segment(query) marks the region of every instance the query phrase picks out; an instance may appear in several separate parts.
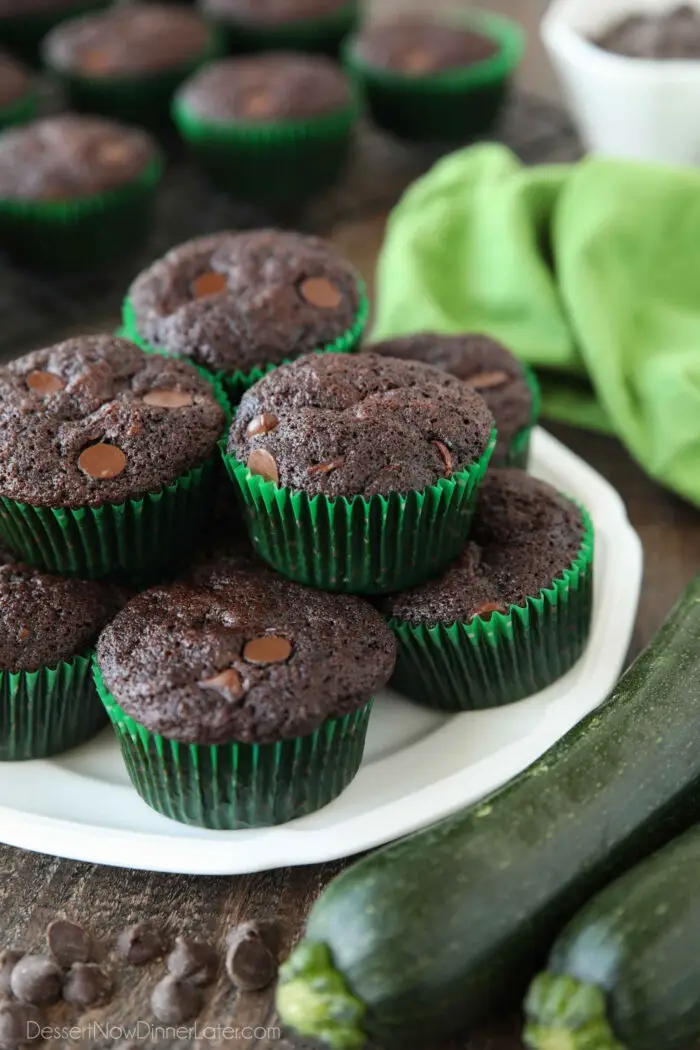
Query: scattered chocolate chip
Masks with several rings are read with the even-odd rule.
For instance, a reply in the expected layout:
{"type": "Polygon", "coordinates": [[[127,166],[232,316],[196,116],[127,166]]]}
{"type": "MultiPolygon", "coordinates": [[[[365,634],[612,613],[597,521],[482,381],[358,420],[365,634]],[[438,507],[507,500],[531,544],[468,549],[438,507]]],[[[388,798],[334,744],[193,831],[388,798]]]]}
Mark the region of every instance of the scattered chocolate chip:
{"type": "Polygon", "coordinates": [[[66,383],[58,376],[48,372],[40,370],[33,370],[27,377],[26,383],[28,388],[40,394],[46,394],[55,392],[64,388],[66,383]]]}
{"type": "Polygon", "coordinates": [[[77,962],[70,968],[63,987],[63,999],[75,1006],[83,1009],[105,1003],[111,996],[112,986],[110,978],[97,964],[77,962]]]}
{"type": "Polygon", "coordinates": [[[193,404],[193,394],[183,391],[168,389],[161,389],[148,392],[142,398],[143,402],[151,406],[167,409],[172,409],[189,406],[193,404]]]}
{"type": "Polygon", "coordinates": [[[241,936],[252,930],[254,934],[260,937],[276,959],[280,959],[283,945],[283,925],[278,919],[263,919],[261,920],[252,920],[229,929],[226,938],[227,948],[238,941],[241,936]]]}
{"type": "Polygon", "coordinates": [[[446,477],[451,477],[453,472],[453,465],[451,453],[445,444],[437,439],[431,442],[437,449],[444,463],[446,477]]]}
{"type": "Polygon", "coordinates": [[[118,446],[102,443],[98,443],[87,448],[82,452],[78,460],[79,467],[89,476],[97,480],[109,480],[121,474],[127,465],[127,457],[118,446]]]}
{"type": "Polygon", "coordinates": [[[244,991],[254,991],[267,987],[275,978],[278,966],[277,956],[263,938],[260,929],[256,923],[246,923],[231,932],[227,938],[228,946],[225,964],[227,973],[232,982],[244,991]]]}
{"type": "Polygon", "coordinates": [[[50,923],[47,929],[47,937],[49,949],[54,958],[61,966],[66,968],[75,963],[88,963],[92,956],[92,945],[90,936],[81,926],[68,920],[58,919],[50,923]]]}
{"type": "Polygon", "coordinates": [[[155,987],[151,995],[151,1007],[155,1017],[163,1023],[172,1025],[181,1024],[195,1017],[200,1012],[202,1005],[202,993],[192,982],[169,975],[162,979],[155,987]]]}
{"type": "Polygon", "coordinates": [[[5,949],[0,952],[0,993],[9,995],[11,991],[10,980],[12,972],[17,962],[23,957],[24,953],[13,950],[5,949]]]}
{"type": "Polygon", "coordinates": [[[168,957],[166,964],[169,971],[172,976],[179,979],[187,979],[196,986],[205,986],[212,983],[215,979],[219,968],[219,955],[212,945],[182,937],[177,937],[174,948],[168,957]]]}
{"type": "Polygon", "coordinates": [[[323,309],[336,309],[344,299],[341,290],[334,284],[326,278],[320,277],[308,278],[302,282],[299,288],[300,293],[304,300],[311,305],[323,309]]]}
{"type": "Polygon", "coordinates": [[[196,299],[205,298],[220,294],[225,291],[227,284],[227,279],[225,274],[213,271],[209,271],[201,275],[194,280],[191,287],[192,293],[196,299]]]}
{"type": "Polygon", "coordinates": [[[502,371],[487,372],[477,373],[464,380],[476,390],[489,389],[500,386],[507,382],[510,378],[506,372],[502,371]]]}
{"type": "Polygon", "coordinates": [[[37,1039],[42,1025],[41,1014],[37,1007],[28,1002],[0,1002],[0,1046],[5,1050],[29,1043],[37,1039]]]}
{"type": "Polygon", "coordinates": [[[288,659],[292,651],[292,644],[285,638],[274,635],[264,635],[247,642],[243,651],[243,657],[247,662],[257,664],[271,664],[282,663],[288,659]]]}
{"type": "Polygon", "coordinates": [[[339,468],[342,464],[342,460],[336,460],[313,465],[308,468],[308,474],[323,473],[329,473],[339,468]]]}
{"type": "Polygon", "coordinates": [[[473,613],[473,617],[480,617],[488,620],[494,613],[505,613],[506,609],[503,605],[496,603],[485,603],[473,613]]]}
{"type": "Polygon", "coordinates": [[[279,422],[278,418],[272,413],[263,413],[253,417],[246,428],[246,436],[251,437],[271,432],[278,426],[279,422]]]}
{"type": "Polygon", "coordinates": [[[134,924],[123,930],[117,938],[117,948],[130,964],[140,966],[161,958],[166,954],[167,945],[164,935],[153,923],[147,921],[134,924]]]}
{"type": "Polygon", "coordinates": [[[267,481],[278,483],[279,479],[279,475],[277,465],[273,456],[267,451],[263,449],[258,449],[251,452],[247,461],[247,466],[251,473],[262,477],[267,481]]]}
{"type": "Polygon", "coordinates": [[[61,994],[62,976],[60,966],[46,955],[24,955],[15,965],[12,971],[10,982],[11,992],[19,999],[35,1005],[41,1005],[55,1002],[59,999],[61,994]]]}
{"type": "Polygon", "coordinates": [[[225,693],[235,699],[239,698],[243,692],[241,677],[235,669],[229,668],[211,678],[199,681],[198,683],[201,688],[215,690],[221,693],[225,693]]]}

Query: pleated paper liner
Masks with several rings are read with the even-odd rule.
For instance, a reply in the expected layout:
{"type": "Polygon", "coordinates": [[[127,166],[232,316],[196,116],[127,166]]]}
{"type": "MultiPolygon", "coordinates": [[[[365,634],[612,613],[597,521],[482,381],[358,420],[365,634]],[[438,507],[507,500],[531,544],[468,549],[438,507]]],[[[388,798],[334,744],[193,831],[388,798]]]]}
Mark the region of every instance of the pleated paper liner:
{"type": "Polygon", "coordinates": [[[31,89],[13,102],[5,106],[0,108],[0,130],[9,127],[27,122],[31,120],[36,116],[37,106],[37,95],[35,90],[31,89]]]}
{"type": "Polygon", "coordinates": [[[593,588],[594,529],[590,517],[582,507],[584,534],[578,556],[566,570],[536,596],[528,597],[524,606],[511,606],[507,614],[494,613],[489,617],[475,617],[471,622],[418,626],[394,618],[387,621],[398,642],[398,658],[391,686],[425,706],[451,712],[493,708],[518,701],[541,690],[565,674],[583,654],[590,628],[593,588]]]}
{"type": "Polygon", "coordinates": [[[0,45],[34,64],[38,62],[40,42],[53,26],[62,21],[95,11],[109,6],[111,0],[76,0],[71,4],[66,4],[60,8],[57,4],[42,11],[30,11],[8,15],[0,15],[0,45]]]}
{"type": "Polygon", "coordinates": [[[90,652],[60,662],[53,668],[44,667],[34,671],[0,671],[0,761],[16,761],[44,758],[62,753],[90,739],[107,724],[108,719],[96,691],[91,671],[90,652]]]}
{"type": "MultiPolygon", "coordinates": [[[[370,308],[365,286],[362,281],[358,281],[359,305],[353,325],[333,342],[318,348],[317,353],[352,353],[358,350],[367,324],[370,308]]],[[[291,356],[278,364],[267,364],[246,372],[240,370],[230,373],[219,371],[210,374],[223,386],[232,408],[238,404],[245,391],[268,373],[283,364],[291,363],[291,356]]],[[[162,348],[155,348],[146,343],[139,335],[133,306],[128,296],[123,303],[122,325],[118,333],[141,347],[144,351],[167,354],[162,348]]]]}
{"type": "Polygon", "coordinates": [[[310,735],[276,743],[255,745],[234,742],[217,745],[185,744],[154,734],[125,714],[105,685],[97,664],[93,663],[96,687],[114,728],[132,784],[142,799],[158,813],[185,824],[220,830],[230,830],[278,825],[311,813],[333,801],[356,776],[362,760],[372,701],[352,714],[328,720],[310,735]]]}
{"type": "Polygon", "coordinates": [[[344,37],[353,30],[358,20],[359,10],[358,0],[350,0],[339,9],[324,16],[268,25],[231,20],[219,23],[219,28],[225,36],[228,50],[233,53],[268,50],[287,50],[336,54],[344,37]]]}
{"type": "Polygon", "coordinates": [[[355,594],[378,595],[413,586],[439,574],[442,568],[457,556],[468,536],[478,493],[497,439],[495,430],[485,452],[471,467],[422,490],[401,494],[329,498],[324,495],[309,496],[263,479],[225,451],[225,440],[220,443],[226,469],[241,498],[243,517],[256,552],[277,571],[291,579],[317,589],[355,594]]]}
{"type": "Polygon", "coordinates": [[[156,155],[139,177],[124,186],[70,201],[0,199],[0,243],[15,260],[30,266],[48,270],[77,272],[110,266],[137,251],[148,235],[156,188],[162,175],[163,161],[156,155]]]}
{"type": "Polygon", "coordinates": [[[455,23],[485,34],[500,44],[498,52],[487,60],[457,69],[419,76],[374,67],[366,63],[357,52],[352,37],[343,44],[343,60],[361,89],[371,116],[376,124],[402,138],[420,141],[466,141],[485,134],[492,130],[501,113],[509,91],[512,76],[521,60],[524,48],[524,32],[515,22],[490,13],[470,10],[462,19],[452,18],[455,23]]]}
{"type": "Polygon", "coordinates": [[[512,439],[508,451],[505,466],[514,467],[526,470],[529,462],[530,446],[532,431],[537,424],[540,416],[541,406],[541,393],[539,383],[533,370],[525,363],[524,368],[524,377],[531,391],[532,399],[530,422],[528,426],[517,432],[512,439]]]}
{"type": "Polygon", "coordinates": [[[276,123],[271,122],[237,123],[207,122],[189,111],[180,97],[176,94],[172,109],[173,119],[191,154],[215,186],[236,198],[268,207],[296,205],[331,188],[343,175],[348,162],[358,110],[355,103],[341,110],[306,119],[276,123]]]}

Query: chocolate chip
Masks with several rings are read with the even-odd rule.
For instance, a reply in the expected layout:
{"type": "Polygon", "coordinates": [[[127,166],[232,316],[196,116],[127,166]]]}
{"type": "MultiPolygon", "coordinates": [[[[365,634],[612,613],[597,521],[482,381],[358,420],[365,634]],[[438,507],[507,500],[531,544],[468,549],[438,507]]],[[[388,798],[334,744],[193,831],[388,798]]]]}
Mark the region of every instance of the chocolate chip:
{"type": "Polygon", "coordinates": [[[58,1000],[61,994],[62,976],[59,965],[47,956],[39,955],[25,955],[15,965],[11,975],[10,984],[12,993],[19,999],[37,1005],[52,1003],[58,1000]]]}
{"type": "Polygon", "coordinates": [[[504,384],[510,379],[509,375],[503,371],[486,372],[477,373],[469,377],[464,380],[475,389],[478,390],[495,388],[504,384]]]}
{"type": "Polygon", "coordinates": [[[205,986],[212,983],[215,979],[219,968],[219,955],[212,945],[182,937],[177,937],[174,949],[168,957],[166,964],[169,971],[172,976],[179,979],[187,979],[196,986],[205,986]]]}
{"type": "Polygon", "coordinates": [[[41,1028],[41,1014],[37,1007],[31,1004],[22,1002],[2,1002],[0,1006],[0,1046],[5,1050],[10,1050],[37,1039],[41,1028]]]}
{"type": "Polygon", "coordinates": [[[342,460],[337,460],[316,464],[308,467],[308,474],[323,473],[329,473],[339,468],[342,464],[342,460]]]}
{"type": "Polygon", "coordinates": [[[0,993],[6,994],[10,994],[11,990],[10,981],[12,972],[17,962],[23,957],[24,953],[13,950],[5,949],[0,952],[0,993]]]}
{"type": "Polygon", "coordinates": [[[281,956],[283,944],[283,927],[280,921],[276,919],[265,919],[261,920],[252,920],[230,928],[226,937],[227,948],[233,944],[237,943],[241,936],[251,931],[261,939],[278,961],[281,956]]]}
{"type": "Polygon", "coordinates": [[[237,699],[243,694],[243,688],[241,678],[237,671],[233,668],[229,668],[211,678],[199,681],[198,683],[201,688],[208,689],[212,689],[222,693],[228,694],[231,698],[237,699]]]}
{"type": "Polygon", "coordinates": [[[214,271],[210,271],[201,275],[194,280],[191,287],[192,293],[196,299],[206,298],[212,296],[220,294],[226,290],[227,284],[227,279],[225,274],[214,271]]]}
{"type": "Polygon", "coordinates": [[[273,456],[267,451],[263,449],[258,449],[251,452],[247,461],[247,466],[251,473],[263,477],[264,480],[278,483],[279,479],[279,475],[277,465],[273,456]]]}
{"type": "Polygon", "coordinates": [[[259,990],[269,985],[274,979],[277,973],[278,961],[276,955],[262,937],[260,928],[254,923],[246,923],[231,932],[228,937],[228,947],[225,964],[227,973],[232,982],[241,989],[247,991],[259,990]]]}
{"type": "Polygon", "coordinates": [[[73,1005],[83,1009],[105,1003],[110,997],[112,989],[112,984],[108,975],[95,963],[86,963],[78,962],[71,967],[65,981],[63,989],[63,999],[73,1005]]]}
{"type": "Polygon", "coordinates": [[[40,370],[34,370],[27,375],[26,383],[28,388],[35,392],[42,394],[52,393],[65,388],[65,382],[58,376],[48,372],[40,370]]]}
{"type": "Polygon", "coordinates": [[[263,413],[253,417],[246,428],[246,437],[252,437],[271,432],[278,426],[279,422],[278,418],[272,413],[263,413]]]}
{"type": "Polygon", "coordinates": [[[437,439],[431,442],[437,449],[443,461],[445,470],[445,476],[448,478],[452,476],[453,470],[453,463],[451,453],[445,444],[437,439]]]}
{"type": "Polygon", "coordinates": [[[202,993],[192,982],[169,975],[162,979],[155,987],[151,995],[151,1008],[156,1018],[166,1024],[174,1025],[183,1023],[195,1017],[200,1012],[202,1005],[202,993]]]}
{"type": "Polygon", "coordinates": [[[92,945],[90,936],[81,926],[67,920],[58,919],[50,923],[47,929],[48,946],[55,960],[63,967],[69,967],[75,963],[86,963],[92,958],[92,945]]]}
{"type": "Polygon", "coordinates": [[[340,289],[328,279],[321,277],[315,277],[304,280],[299,287],[300,294],[307,303],[321,309],[335,309],[340,305],[343,299],[343,295],[340,289]]]}
{"type": "Polygon", "coordinates": [[[123,451],[116,446],[104,443],[98,443],[87,448],[82,452],[78,460],[79,467],[89,476],[97,480],[109,480],[119,475],[126,468],[127,458],[123,451]]]}
{"type": "Polygon", "coordinates": [[[494,613],[504,613],[507,611],[503,605],[496,603],[484,603],[471,615],[474,617],[480,617],[488,620],[494,613]]]}
{"type": "Polygon", "coordinates": [[[249,641],[245,646],[243,652],[243,657],[247,662],[257,664],[271,664],[282,663],[288,659],[292,651],[292,645],[287,639],[274,635],[265,635],[249,641]]]}
{"type": "Polygon", "coordinates": [[[161,389],[148,392],[142,398],[143,402],[151,406],[167,409],[172,409],[189,406],[193,404],[193,394],[183,391],[168,389],[161,389]]]}
{"type": "Polygon", "coordinates": [[[161,958],[166,954],[167,945],[164,935],[153,923],[147,921],[130,925],[120,933],[117,939],[117,949],[131,965],[140,966],[161,958]]]}

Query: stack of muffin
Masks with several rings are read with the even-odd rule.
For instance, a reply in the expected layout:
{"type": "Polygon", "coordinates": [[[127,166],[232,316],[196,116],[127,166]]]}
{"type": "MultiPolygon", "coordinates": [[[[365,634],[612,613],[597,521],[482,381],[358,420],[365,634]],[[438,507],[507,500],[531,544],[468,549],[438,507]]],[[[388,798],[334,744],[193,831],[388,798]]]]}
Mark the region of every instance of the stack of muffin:
{"type": "Polygon", "coordinates": [[[26,51],[39,47],[44,66],[60,85],[72,112],[32,121],[37,106],[34,79],[9,56],[0,57],[0,126],[31,121],[0,134],[0,244],[21,262],[61,270],[109,264],[142,244],[164,166],[159,141],[173,122],[182,141],[214,186],[240,200],[274,208],[300,205],[336,183],[346,169],[362,101],[377,125],[406,139],[463,140],[488,132],[499,114],[521,50],[520,31],[506,20],[474,13],[459,23],[412,17],[364,25],[350,36],[358,20],[357,0],[201,0],[198,8],[145,2],[113,7],[95,0],[0,0],[0,44],[26,51]],[[344,65],[335,60],[342,47],[344,65]]]}
{"type": "Polygon", "coordinates": [[[123,337],[86,337],[26,356],[0,369],[0,535],[13,562],[0,570],[0,738],[4,758],[40,757],[84,740],[107,716],[114,726],[132,782],[149,806],[176,820],[218,829],[276,824],[307,814],[335,798],[360,768],[373,694],[389,681],[421,703],[455,712],[507,703],[542,688],[567,670],[583,651],[590,619],[593,537],[586,511],[512,464],[524,465],[536,412],[535,382],[505,348],[481,336],[418,336],[358,351],[369,311],[364,286],[352,267],[323,240],[263,229],[205,237],[177,247],[135,279],[125,299],[123,337]],[[95,690],[86,671],[92,658],[95,690]]]}

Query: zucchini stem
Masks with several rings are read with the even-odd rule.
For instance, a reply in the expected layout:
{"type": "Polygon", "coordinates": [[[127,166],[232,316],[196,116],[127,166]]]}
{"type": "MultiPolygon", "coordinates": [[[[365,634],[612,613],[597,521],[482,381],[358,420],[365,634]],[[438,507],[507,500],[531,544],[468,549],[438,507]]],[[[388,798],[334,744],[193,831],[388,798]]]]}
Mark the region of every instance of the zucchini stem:
{"type": "Polygon", "coordinates": [[[276,1005],[281,1021],[302,1036],[320,1041],[332,1050],[362,1050],[368,1039],[361,1025],[367,1008],[350,991],[342,974],[335,968],[330,950],[326,944],[303,939],[280,970],[277,988],[276,1005]]]}
{"type": "Polygon", "coordinates": [[[627,1050],[616,1038],[608,1019],[604,992],[598,986],[581,982],[568,975],[558,975],[545,971],[537,976],[531,984],[525,1002],[526,1024],[523,1036],[525,1044],[533,1050],[627,1050]]]}

